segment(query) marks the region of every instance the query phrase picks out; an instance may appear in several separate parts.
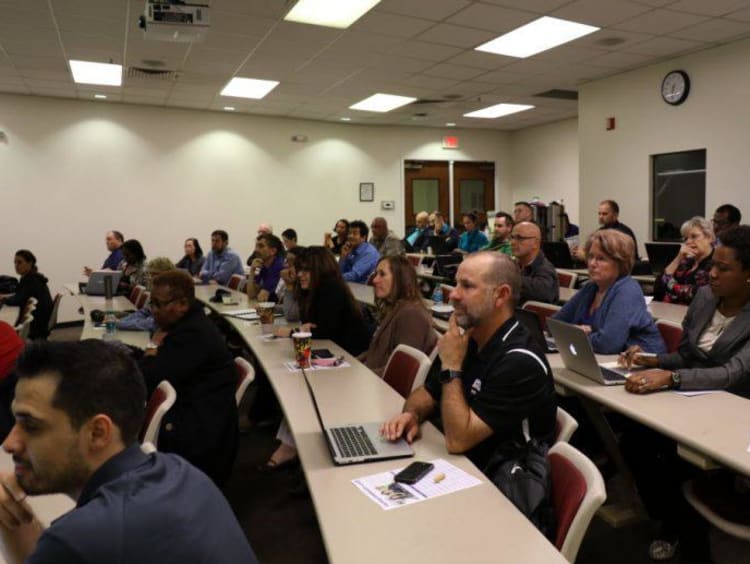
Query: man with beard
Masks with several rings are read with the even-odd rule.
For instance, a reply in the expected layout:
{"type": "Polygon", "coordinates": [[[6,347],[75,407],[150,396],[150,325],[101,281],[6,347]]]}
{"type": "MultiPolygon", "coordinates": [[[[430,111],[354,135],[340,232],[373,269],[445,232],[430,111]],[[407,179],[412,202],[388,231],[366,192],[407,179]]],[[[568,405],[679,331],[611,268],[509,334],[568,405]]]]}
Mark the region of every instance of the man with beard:
{"type": "Polygon", "coordinates": [[[402,412],[383,425],[382,432],[391,441],[403,436],[410,442],[418,437],[420,423],[435,415],[440,415],[447,449],[451,453],[464,453],[480,468],[484,469],[491,455],[499,445],[512,440],[523,442],[522,421],[528,419],[530,437],[551,444],[555,433],[556,404],[551,371],[544,355],[525,328],[513,315],[520,290],[520,273],[511,259],[501,253],[484,251],[469,256],[461,263],[456,276],[456,289],[451,292],[451,302],[455,308],[447,332],[438,343],[440,362],[436,362],[424,385],[411,393],[402,412]]]}
{"type": "Polygon", "coordinates": [[[188,562],[257,562],[241,528],[219,489],[203,474],[177,455],[158,453],[144,454],[137,441],[144,417],[146,390],[141,374],[126,348],[98,340],[73,342],[36,342],[28,346],[17,362],[18,383],[13,407],[16,423],[2,445],[14,461],[14,473],[0,473],[0,527],[6,552],[28,563],[51,564],[109,562],[167,563],[188,562]],[[57,519],[46,531],[34,515],[25,496],[63,492],[78,502],[74,509],[57,519]]]}

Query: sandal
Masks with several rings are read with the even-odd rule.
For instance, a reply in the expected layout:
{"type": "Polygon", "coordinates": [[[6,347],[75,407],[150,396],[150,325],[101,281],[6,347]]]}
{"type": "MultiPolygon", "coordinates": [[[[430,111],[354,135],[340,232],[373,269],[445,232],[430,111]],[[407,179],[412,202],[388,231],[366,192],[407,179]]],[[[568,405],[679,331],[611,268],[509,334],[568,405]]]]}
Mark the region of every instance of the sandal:
{"type": "Polygon", "coordinates": [[[666,561],[672,559],[675,555],[677,551],[679,543],[678,541],[671,541],[663,539],[657,539],[652,541],[649,547],[648,553],[650,558],[655,561],[666,561]]]}

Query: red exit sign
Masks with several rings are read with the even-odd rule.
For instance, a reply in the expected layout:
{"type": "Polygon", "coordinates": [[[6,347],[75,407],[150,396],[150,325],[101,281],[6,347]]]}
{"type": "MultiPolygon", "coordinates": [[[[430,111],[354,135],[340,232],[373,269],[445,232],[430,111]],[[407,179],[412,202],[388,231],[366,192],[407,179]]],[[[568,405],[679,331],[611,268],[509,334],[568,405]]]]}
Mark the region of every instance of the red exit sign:
{"type": "Polygon", "coordinates": [[[459,138],[456,136],[444,136],[442,139],[442,147],[445,149],[455,149],[459,148],[459,138]]]}

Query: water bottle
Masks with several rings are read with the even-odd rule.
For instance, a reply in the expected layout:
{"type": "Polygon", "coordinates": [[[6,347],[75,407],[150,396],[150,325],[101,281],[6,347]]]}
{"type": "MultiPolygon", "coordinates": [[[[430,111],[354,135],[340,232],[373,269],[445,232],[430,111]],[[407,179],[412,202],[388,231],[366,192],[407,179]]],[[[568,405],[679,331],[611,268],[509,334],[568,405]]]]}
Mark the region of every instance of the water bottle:
{"type": "Polygon", "coordinates": [[[437,284],[435,287],[431,297],[432,301],[436,304],[442,304],[443,302],[443,292],[440,284],[437,284]]]}
{"type": "Polygon", "coordinates": [[[112,305],[111,300],[106,300],[106,308],[105,312],[104,321],[105,331],[103,336],[103,340],[115,340],[117,335],[116,318],[114,314],[114,310],[112,305]]]}

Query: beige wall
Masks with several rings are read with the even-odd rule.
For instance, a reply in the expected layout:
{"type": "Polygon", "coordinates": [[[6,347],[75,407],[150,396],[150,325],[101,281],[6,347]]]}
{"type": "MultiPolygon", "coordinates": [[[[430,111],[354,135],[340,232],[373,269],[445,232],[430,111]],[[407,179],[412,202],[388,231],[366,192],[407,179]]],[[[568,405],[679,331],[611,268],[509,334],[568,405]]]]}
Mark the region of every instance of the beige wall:
{"type": "Polygon", "coordinates": [[[747,109],[750,92],[750,41],[741,41],[584,85],[580,90],[579,113],[580,166],[581,176],[580,213],[583,234],[596,228],[596,209],[599,201],[606,198],[617,199],[621,208],[620,219],[635,230],[643,253],[643,241],[650,239],[650,155],[692,149],[707,149],[706,214],[710,215],[717,206],[724,203],[733,203],[750,217],[750,192],[747,179],[750,175],[750,114],[747,109]],[[673,108],[661,100],[660,87],[664,75],[672,69],[684,69],[691,78],[691,93],[684,104],[673,108]],[[610,116],[616,117],[618,127],[613,131],[605,131],[605,119],[610,116]]]}

